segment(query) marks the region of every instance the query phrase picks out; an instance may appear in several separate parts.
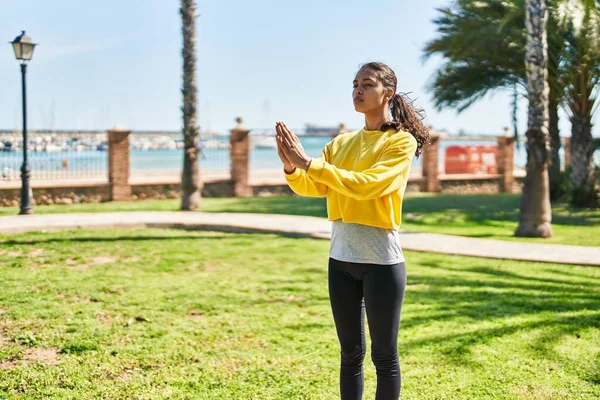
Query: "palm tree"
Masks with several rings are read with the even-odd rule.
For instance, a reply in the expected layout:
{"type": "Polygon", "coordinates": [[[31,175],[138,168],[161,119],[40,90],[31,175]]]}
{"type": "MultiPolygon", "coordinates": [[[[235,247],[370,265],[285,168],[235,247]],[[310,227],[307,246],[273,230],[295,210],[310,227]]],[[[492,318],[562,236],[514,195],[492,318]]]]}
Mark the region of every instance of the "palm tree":
{"type": "Polygon", "coordinates": [[[524,85],[525,67],[522,61],[525,57],[524,10],[522,19],[515,17],[511,18],[511,23],[505,22],[506,17],[511,11],[511,3],[523,0],[513,0],[506,2],[495,0],[474,1],[468,0],[457,0],[452,6],[438,10],[442,15],[433,22],[438,26],[439,36],[425,45],[424,59],[436,54],[442,54],[447,62],[437,73],[430,87],[433,93],[437,109],[447,106],[453,107],[461,112],[483,97],[488,93],[498,89],[511,88],[516,84],[524,85]]]}
{"type": "Polygon", "coordinates": [[[527,139],[527,173],[522,194],[518,228],[515,233],[516,236],[536,237],[548,237],[552,236],[551,221],[551,208],[549,194],[549,188],[548,165],[550,161],[549,122],[549,92],[547,62],[547,40],[546,29],[548,13],[545,0],[526,0],[526,17],[525,22],[527,35],[525,59],[529,105],[527,139]]]}
{"type": "Polygon", "coordinates": [[[180,12],[182,19],[182,26],[183,46],[182,50],[183,64],[183,82],[182,86],[183,102],[182,111],[183,115],[184,161],[182,176],[182,197],[181,210],[194,210],[200,206],[201,196],[201,187],[198,157],[199,128],[197,124],[196,101],[196,81],[195,66],[196,62],[195,49],[196,36],[195,31],[196,5],[195,0],[181,0],[180,12]]]}
{"type": "MultiPolygon", "coordinates": [[[[436,74],[430,86],[437,108],[452,107],[461,112],[490,92],[498,90],[509,89],[515,92],[527,90],[526,71],[524,63],[526,42],[525,19],[525,0],[486,0],[474,2],[470,0],[457,0],[452,7],[440,9],[442,16],[435,20],[440,36],[428,43],[424,50],[424,58],[440,53],[448,61],[436,74]]],[[[559,151],[561,143],[560,139],[558,110],[560,105],[563,88],[559,79],[559,66],[562,55],[563,31],[559,29],[557,22],[550,13],[549,26],[551,34],[549,38],[550,130],[552,149],[550,169],[550,189],[552,198],[559,197],[560,173],[560,162],[559,151]]]]}
{"type": "MultiPolygon", "coordinates": [[[[452,7],[440,9],[442,16],[436,20],[440,36],[426,45],[425,58],[435,54],[442,54],[448,61],[437,73],[431,87],[438,109],[446,106],[455,107],[460,112],[489,92],[510,87],[515,91],[526,89],[527,83],[525,69],[522,61],[526,45],[525,24],[525,0],[480,0],[475,2],[468,0],[457,0],[452,7]]],[[[551,148],[549,171],[551,199],[558,199],[563,193],[559,152],[561,141],[559,133],[559,107],[564,107],[572,124],[572,133],[575,146],[571,146],[573,164],[571,197],[574,204],[595,206],[597,199],[594,188],[596,184],[593,177],[590,145],[592,117],[598,109],[597,99],[600,75],[600,16],[598,0],[548,0],[549,9],[547,26],[549,102],[549,125],[551,148]]]]}
{"type": "MultiPolygon", "coordinates": [[[[566,98],[564,97],[565,85],[563,78],[566,72],[565,66],[569,64],[565,59],[565,42],[564,38],[566,34],[557,21],[555,13],[549,13],[547,29],[548,43],[548,82],[550,87],[549,100],[549,125],[551,154],[548,168],[550,196],[551,200],[557,200],[565,194],[562,187],[561,162],[559,154],[561,143],[559,124],[559,108],[564,105],[566,98]]],[[[550,3],[563,0],[553,0],[548,2],[550,3]]]]}
{"type": "Polygon", "coordinates": [[[599,207],[598,189],[595,177],[592,154],[594,150],[592,143],[592,120],[595,113],[598,109],[597,97],[600,92],[600,14],[593,0],[568,0],[563,2],[558,9],[558,13],[567,29],[565,54],[567,59],[564,77],[566,104],[567,113],[572,124],[571,143],[572,161],[571,182],[573,187],[572,200],[572,205],[599,207]]]}

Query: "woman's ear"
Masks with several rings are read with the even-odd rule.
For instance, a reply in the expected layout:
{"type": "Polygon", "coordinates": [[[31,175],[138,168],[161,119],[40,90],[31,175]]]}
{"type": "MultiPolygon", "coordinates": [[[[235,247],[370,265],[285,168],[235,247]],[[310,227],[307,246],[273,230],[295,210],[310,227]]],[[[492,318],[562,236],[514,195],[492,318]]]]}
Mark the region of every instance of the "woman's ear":
{"type": "Polygon", "coordinates": [[[387,88],[386,90],[386,94],[385,98],[388,102],[393,98],[394,94],[395,94],[393,89],[391,88],[387,88]]]}

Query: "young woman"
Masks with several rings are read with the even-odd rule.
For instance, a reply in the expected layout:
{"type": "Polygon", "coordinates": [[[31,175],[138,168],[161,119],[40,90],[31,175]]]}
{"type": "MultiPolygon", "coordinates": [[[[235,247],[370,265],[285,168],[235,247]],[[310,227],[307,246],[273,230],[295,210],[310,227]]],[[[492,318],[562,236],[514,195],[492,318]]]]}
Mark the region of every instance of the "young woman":
{"type": "Polygon", "coordinates": [[[328,220],[333,221],[328,274],[328,283],[331,307],[341,350],[340,388],[342,400],[357,400],[363,397],[363,362],[366,351],[364,328],[365,308],[371,339],[371,357],[377,372],[377,389],[376,400],[395,400],[399,398],[401,382],[397,345],[400,316],[406,282],[405,261],[400,243],[398,229],[401,222],[402,202],[413,156],[419,156],[428,141],[429,133],[423,122],[423,112],[414,108],[412,104],[404,95],[396,93],[397,83],[396,75],[387,65],[380,63],[369,63],[362,66],[356,75],[353,84],[353,98],[355,110],[365,115],[365,126],[358,131],[341,134],[326,145],[320,158],[311,159],[306,154],[296,135],[281,122],[276,123],[278,150],[289,186],[298,195],[327,197],[328,220]]]}

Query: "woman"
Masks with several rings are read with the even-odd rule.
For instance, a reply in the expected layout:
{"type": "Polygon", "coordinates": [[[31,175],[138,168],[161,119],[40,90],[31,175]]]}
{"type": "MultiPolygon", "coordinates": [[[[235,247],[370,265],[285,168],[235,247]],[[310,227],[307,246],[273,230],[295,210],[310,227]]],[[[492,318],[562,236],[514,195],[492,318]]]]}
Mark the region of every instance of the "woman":
{"type": "Polygon", "coordinates": [[[296,135],[280,122],[276,124],[278,150],[289,186],[296,193],[304,196],[327,197],[328,219],[333,221],[328,274],[330,302],[341,350],[340,388],[342,400],[362,399],[363,389],[363,362],[366,351],[364,328],[364,314],[366,310],[371,339],[371,357],[377,372],[377,385],[376,400],[399,399],[401,378],[397,349],[397,341],[401,309],[406,282],[405,260],[400,245],[398,229],[401,222],[402,202],[409,175],[412,158],[420,155],[429,138],[429,133],[423,122],[422,110],[418,110],[401,94],[396,94],[397,77],[387,65],[380,63],[368,63],[361,67],[354,80],[353,98],[355,110],[365,115],[365,127],[358,131],[341,134],[325,146],[321,157],[313,159],[307,156],[296,135]]]}

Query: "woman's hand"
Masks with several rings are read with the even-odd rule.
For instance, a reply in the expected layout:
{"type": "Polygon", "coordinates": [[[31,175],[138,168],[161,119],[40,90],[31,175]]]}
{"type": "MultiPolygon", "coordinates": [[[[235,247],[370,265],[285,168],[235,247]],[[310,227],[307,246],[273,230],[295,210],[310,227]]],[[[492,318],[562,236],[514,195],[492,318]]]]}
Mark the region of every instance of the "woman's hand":
{"type": "Polygon", "coordinates": [[[297,136],[290,130],[287,127],[283,122],[277,122],[276,127],[277,134],[278,152],[282,152],[285,157],[290,162],[293,167],[297,167],[306,170],[308,170],[312,159],[306,155],[304,149],[297,136]]]}
{"type": "Polygon", "coordinates": [[[279,124],[278,122],[276,126],[277,138],[277,152],[279,157],[283,164],[285,174],[290,174],[294,172],[296,168],[295,167],[290,161],[285,154],[280,140],[279,130],[280,130],[279,124]]]}

